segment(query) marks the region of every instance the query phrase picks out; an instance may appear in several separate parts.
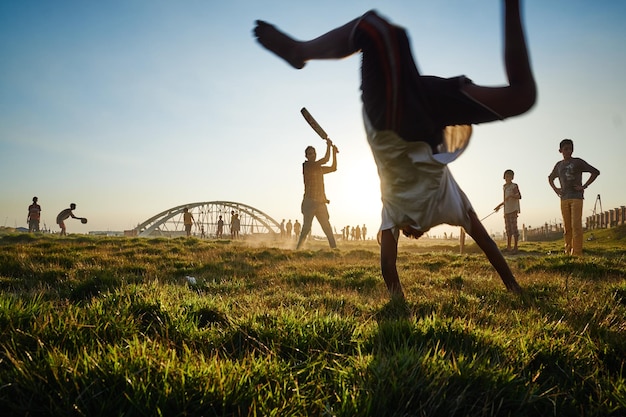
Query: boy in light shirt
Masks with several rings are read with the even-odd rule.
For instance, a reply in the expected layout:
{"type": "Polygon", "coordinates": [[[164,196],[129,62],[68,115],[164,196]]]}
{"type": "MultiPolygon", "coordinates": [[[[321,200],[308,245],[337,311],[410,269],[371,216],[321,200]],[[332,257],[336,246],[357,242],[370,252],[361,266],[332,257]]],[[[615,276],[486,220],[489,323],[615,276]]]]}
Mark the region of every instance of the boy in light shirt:
{"type": "Polygon", "coordinates": [[[518,253],[518,248],[519,232],[517,223],[517,219],[520,212],[520,205],[519,201],[522,197],[518,185],[513,183],[514,175],[514,170],[507,169],[504,173],[505,184],[503,186],[503,202],[498,205],[494,210],[497,212],[500,208],[504,207],[505,230],[507,237],[507,247],[505,251],[514,253],[518,253]],[[511,248],[512,239],[514,244],[513,248],[511,248]]]}

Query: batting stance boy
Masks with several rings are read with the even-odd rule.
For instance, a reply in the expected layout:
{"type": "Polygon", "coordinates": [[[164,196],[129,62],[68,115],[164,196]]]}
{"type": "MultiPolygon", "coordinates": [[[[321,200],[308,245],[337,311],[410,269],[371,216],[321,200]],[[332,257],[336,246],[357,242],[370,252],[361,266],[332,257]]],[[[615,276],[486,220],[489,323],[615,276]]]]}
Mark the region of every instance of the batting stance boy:
{"type": "Polygon", "coordinates": [[[333,172],[337,170],[337,148],[333,145],[331,139],[326,139],[327,147],[325,155],[322,159],[316,161],[316,149],[312,146],[308,146],[305,150],[305,156],[307,159],[303,164],[303,176],[305,189],[301,209],[303,216],[303,225],[301,233],[298,240],[297,249],[299,249],[309,234],[311,229],[313,218],[317,218],[327,238],[331,248],[336,248],[336,244],[329,218],[327,207],[329,201],[326,196],[323,176],[328,173],[333,172]],[[333,161],[330,166],[324,165],[330,160],[331,152],[333,161]]]}

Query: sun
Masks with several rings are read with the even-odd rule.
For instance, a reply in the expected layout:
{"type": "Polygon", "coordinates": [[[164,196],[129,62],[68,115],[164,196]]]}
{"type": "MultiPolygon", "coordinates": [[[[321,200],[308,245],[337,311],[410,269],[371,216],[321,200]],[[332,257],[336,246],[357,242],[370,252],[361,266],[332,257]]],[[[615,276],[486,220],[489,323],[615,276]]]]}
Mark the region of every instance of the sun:
{"type": "MultiPolygon", "coordinates": [[[[338,230],[347,225],[353,226],[366,224],[368,228],[368,237],[375,237],[375,232],[380,226],[382,206],[380,188],[380,181],[375,163],[371,155],[366,153],[362,155],[356,155],[352,158],[338,159],[338,171],[326,176],[326,194],[330,201],[328,208],[331,218],[331,223],[338,230]]],[[[430,238],[441,238],[445,236],[450,239],[458,239],[460,232],[460,227],[444,224],[431,228],[423,239],[430,238]]]]}
{"type": "Polygon", "coordinates": [[[370,154],[365,154],[365,157],[358,157],[338,159],[338,170],[331,175],[326,175],[326,194],[330,201],[328,208],[332,218],[336,219],[336,223],[346,225],[367,224],[369,230],[375,231],[380,223],[380,216],[382,206],[380,192],[380,183],[375,164],[370,154]]]}

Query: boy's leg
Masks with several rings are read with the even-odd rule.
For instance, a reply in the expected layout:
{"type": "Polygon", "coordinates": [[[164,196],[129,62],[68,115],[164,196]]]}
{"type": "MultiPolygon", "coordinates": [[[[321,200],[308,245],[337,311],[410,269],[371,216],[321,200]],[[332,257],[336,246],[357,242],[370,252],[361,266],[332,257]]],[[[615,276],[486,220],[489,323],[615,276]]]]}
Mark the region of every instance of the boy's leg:
{"type": "Polygon", "coordinates": [[[333,249],[337,247],[331,225],[329,221],[329,215],[327,209],[326,204],[319,203],[319,205],[316,210],[315,216],[320,224],[326,236],[330,246],[333,249]]]}
{"type": "Polygon", "coordinates": [[[302,228],[296,248],[296,249],[300,249],[301,245],[303,244],[311,230],[312,223],[314,216],[314,214],[307,211],[308,210],[303,210],[303,224],[302,228]]]}
{"type": "Polygon", "coordinates": [[[563,221],[563,231],[565,252],[568,256],[572,254],[572,215],[571,200],[561,200],[561,209],[563,221]]]}
{"type": "Polygon", "coordinates": [[[389,22],[375,12],[369,11],[356,24],[353,37],[354,46],[362,51],[361,82],[363,109],[373,128],[379,131],[392,130],[405,141],[422,141],[428,143],[435,150],[441,142],[443,126],[439,120],[435,121],[435,115],[438,111],[430,95],[440,93],[439,89],[428,83],[439,77],[428,77],[429,81],[420,75],[412,53],[408,36],[405,29],[389,22]]]}
{"type": "Polygon", "coordinates": [[[572,204],[572,255],[577,256],[583,256],[583,236],[582,217],[583,199],[573,199],[572,204]]]}
{"type": "Polygon", "coordinates": [[[397,297],[404,298],[403,290],[399,278],[396,265],[397,259],[397,242],[391,230],[382,230],[380,240],[381,248],[381,268],[382,274],[389,292],[393,298],[397,297]]]}
{"type": "Polygon", "coordinates": [[[281,32],[271,25],[259,20],[254,32],[259,43],[285,60],[295,68],[302,68],[309,59],[340,59],[362,50],[362,98],[365,111],[373,126],[378,130],[394,130],[405,140],[430,140],[439,144],[437,133],[440,129],[427,116],[425,99],[419,95],[421,90],[419,74],[411,53],[408,38],[404,29],[390,23],[374,12],[370,11],[346,24],[310,41],[298,41],[281,32]]]}
{"type": "Polygon", "coordinates": [[[469,84],[464,87],[464,91],[481,103],[505,118],[524,113],[532,107],[536,99],[536,86],[530,64],[520,13],[520,0],[504,0],[505,5],[504,16],[505,49],[504,54],[505,67],[509,85],[504,87],[485,87],[469,84]]]}
{"type": "Polygon", "coordinates": [[[513,227],[514,226],[513,236],[514,240],[514,244],[513,251],[517,253],[518,247],[519,233],[518,226],[517,222],[518,212],[515,212],[513,227]]]}
{"type": "Polygon", "coordinates": [[[272,25],[260,20],[256,21],[256,26],[254,30],[254,34],[260,44],[286,61],[292,66],[297,69],[302,69],[308,60],[317,59],[337,59],[346,57],[356,52],[352,43],[351,38],[354,27],[359,19],[356,19],[319,37],[309,41],[299,41],[280,31],[272,25]]]}
{"type": "Polygon", "coordinates": [[[471,228],[467,232],[474,240],[483,251],[492,265],[496,270],[508,290],[517,293],[521,293],[521,289],[501,252],[494,241],[490,237],[488,233],[474,212],[469,212],[471,228]]]}
{"type": "Polygon", "coordinates": [[[512,251],[516,250],[517,248],[518,231],[517,224],[517,212],[513,212],[505,215],[505,219],[507,239],[507,250],[512,251]],[[514,248],[511,247],[512,242],[514,242],[514,248]]]}

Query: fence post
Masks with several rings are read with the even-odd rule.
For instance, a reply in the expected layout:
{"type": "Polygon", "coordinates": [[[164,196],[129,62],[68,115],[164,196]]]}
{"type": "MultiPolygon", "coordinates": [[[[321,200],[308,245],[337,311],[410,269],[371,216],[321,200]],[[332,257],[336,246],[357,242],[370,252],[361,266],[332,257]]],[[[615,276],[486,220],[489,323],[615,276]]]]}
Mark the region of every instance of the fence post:
{"type": "MultiPolygon", "coordinates": [[[[626,225],[626,206],[625,205],[612,209],[600,213],[596,213],[586,217],[586,222],[587,230],[604,229],[614,227],[621,225],[626,225]]],[[[551,232],[563,232],[563,227],[562,223],[555,223],[554,225],[547,222],[542,226],[532,228],[531,226],[527,227],[523,224],[522,231],[522,241],[529,239],[535,240],[547,237],[553,233],[551,232]]]]}
{"type": "Polygon", "coordinates": [[[610,220],[609,227],[615,227],[616,223],[617,211],[616,207],[615,209],[610,210],[610,220]]]}

